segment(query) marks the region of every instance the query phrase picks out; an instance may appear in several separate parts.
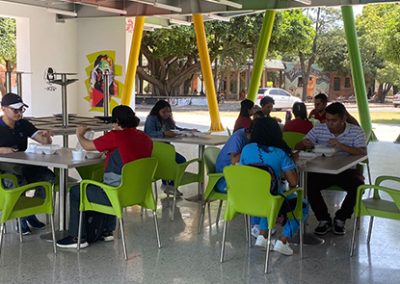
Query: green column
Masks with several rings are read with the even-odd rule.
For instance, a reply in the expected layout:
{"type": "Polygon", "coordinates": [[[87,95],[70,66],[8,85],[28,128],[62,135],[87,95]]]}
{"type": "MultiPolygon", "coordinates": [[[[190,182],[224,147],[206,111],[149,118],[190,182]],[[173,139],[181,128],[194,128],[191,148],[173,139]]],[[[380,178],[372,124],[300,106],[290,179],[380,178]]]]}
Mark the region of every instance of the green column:
{"type": "Polygon", "coordinates": [[[253,70],[249,87],[247,98],[255,102],[260,82],[268,49],[269,42],[271,37],[274,21],[276,13],[275,10],[269,10],[265,12],[263,24],[260,36],[257,47],[256,56],[255,60],[253,64],[253,70]]]}
{"type": "Polygon", "coordinates": [[[344,26],[347,42],[348,49],[351,65],[352,76],[354,88],[358,109],[361,125],[364,130],[366,134],[372,133],[372,128],[367,97],[364,75],[360,52],[358,42],[355,26],[354,17],[352,6],[345,6],[341,7],[344,26]]]}

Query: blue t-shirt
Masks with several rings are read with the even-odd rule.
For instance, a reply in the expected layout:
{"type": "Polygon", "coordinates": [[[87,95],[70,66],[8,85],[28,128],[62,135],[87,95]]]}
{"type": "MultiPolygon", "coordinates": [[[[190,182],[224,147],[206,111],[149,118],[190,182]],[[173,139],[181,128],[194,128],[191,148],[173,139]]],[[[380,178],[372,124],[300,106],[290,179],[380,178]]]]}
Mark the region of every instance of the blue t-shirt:
{"type": "MultiPolygon", "coordinates": [[[[279,178],[283,173],[296,169],[296,166],[293,160],[289,157],[287,153],[282,150],[282,149],[274,147],[267,147],[266,151],[258,147],[257,143],[252,143],[247,145],[243,148],[240,160],[240,164],[245,165],[255,164],[268,165],[274,170],[275,175],[279,178]]],[[[282,194],[284,190],[283,187],[280,185],[279,189],[282,194]]]]}
{"type": "MultiPolygon", "coordinates": [[[[216,173],[222,173],[225,166],[231,165],[231,154],[241,153],[243,148],[248,142],[247,134],[246,133],[246,129],[242,128],[233,133],[233,134],[228,140],[221,150],[217,158],[216,165],[216,173]]],[[[221,178],[217,184],[218,191],[222,192],[226,192],[226,182],[224,178],[221,178]]]]}

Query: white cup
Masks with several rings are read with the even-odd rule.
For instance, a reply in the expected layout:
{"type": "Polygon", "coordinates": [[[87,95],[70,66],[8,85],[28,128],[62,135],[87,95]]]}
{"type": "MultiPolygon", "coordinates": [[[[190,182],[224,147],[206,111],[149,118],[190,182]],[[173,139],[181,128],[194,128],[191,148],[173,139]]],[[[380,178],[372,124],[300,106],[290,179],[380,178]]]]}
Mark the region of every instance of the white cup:
{"type": "Polygon", "coordinates": [[[72,156],[73,160],[84,160],[86,155],[86,151],[80,150],[72,150],[72,156]]]}

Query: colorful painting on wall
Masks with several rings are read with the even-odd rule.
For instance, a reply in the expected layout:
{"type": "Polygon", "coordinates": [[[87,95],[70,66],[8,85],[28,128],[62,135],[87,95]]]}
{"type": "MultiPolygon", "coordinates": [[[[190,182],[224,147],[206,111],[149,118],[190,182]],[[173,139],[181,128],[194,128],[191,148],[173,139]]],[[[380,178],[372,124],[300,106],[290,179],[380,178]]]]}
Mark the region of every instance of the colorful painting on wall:
{"type": "Polygon", "coordinates": [[[111,111],[115,106],[119,105],[119,100],[121,99],[123,83],[115,79],[116,76],[122,75],[122,65],[115,65],[115,51],[109,50],[104,50],[88,54],[87,57],[89,64],[86,68],[86,73],[88,77],[85,81],[88,95],[85,99],[90,102],[91,107],[90,111],[94,111],[98,112],[103,111],[103,96],[104,88],[107,87],[109,91],[110,99],[109,105],[111,111]],[[104,76],[107,71],[109,75],[108,86],[104,86],[104,76]]]}

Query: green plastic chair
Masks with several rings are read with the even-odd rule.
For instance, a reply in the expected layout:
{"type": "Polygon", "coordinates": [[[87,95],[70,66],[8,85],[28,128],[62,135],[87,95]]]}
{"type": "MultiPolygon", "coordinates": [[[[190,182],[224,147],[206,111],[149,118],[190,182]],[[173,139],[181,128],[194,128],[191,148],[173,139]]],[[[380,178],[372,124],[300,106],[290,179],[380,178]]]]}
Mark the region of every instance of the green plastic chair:
{"type": "Polygon", "coordinates": [[[78,237],[78,244],[77,248],[79,251],[81,238],[81,226],[84,211],[93,211],[116,216],[119,221],[125,260],[128,260],[125,239],[123,220],[123,208],[129,207],[134,205],[138,205],[144,208],[153,210],[153,215],[157,239],[158,248],[161,248],[156,211],[156,204],[151,186],[153,178],[157,165],[157,160],[154,158],[145,158],[130,162],[124,165],[122,171],[121,182],[119,186],[115,187],[91,180],[82,180],[80,184],[80,194],[81,198],[80,205],[80,211],[78,237]],[[89,184],[98,186],[103,189],[110,201],[111,206],[108,206],[90,202],[87,197],[86,193],[87,187],[89,184]]]}
{"type": "Polygon", "coordinates": [[[103,162],[97,164],[84,166],[78,167],[76,169],[82,179],[82,180],[87,179],[101,182],[103,180],[104,172],[104,161],[101,161],[103,162]]]}
{"type": "Polygon", "coordinates": [[[353,233],[351,247],[350,256],[354,255],[356,236],[358,233],[357,227],[361,216],[370,216],[369,228],[368,231],[367,244],[370,244],[372,230],[374,217],[379,217],[389,219],[400,220],[400,193],[399,189],[390,188],[382,185],[381,184],[388,181],[398,183],[400,186],[400,177],[390,176],[379,176],[376,180],[374,185],[362,185],[358,187],[357,196],[354,213],[355,215],[353,233]],[[364,192],[368,189],[373,189],[373,198],[362,199],[364,192]],[[385,200],[380,198],[380,192],[386,193],[392,200],[385,200]]]}
{"type": "Polygon", "coordinates": [[[1,254],[2,244],[6,221],[14,219],[18,219],[19,234],[20,242],[22,242],[22,234],[20,218],[38,214],[48,214],[50,217],[52,233],[54,254],[56,251],[56,245],[54,225],[52,195],[52,185],[48,182],[37,182],[22,186],[18,186],[18,184],[16,176],[9,174],[0,174],[0,209],[1,213],[0,230],[0,256],[1,254]],[[23,194],[27,191],[36,189],[38,187],[42,187],[45,191],[45,198],[27,197],[23,194]],[[3,188],[3,181],[4,179],[12,181],[14,188],[9,189],[3,188]]]}
{"type": "Polygon", "coordinates": [[[220,149],[216,147],[207,147],[204,152],[203,158],[206,168],[208,177],[208,181],[207,186],[204,193],[204,197],[199,218],[199,223],[198,232],[201,233],[202,226],[204,221],[205,209],[206,203],[208,206],[208,211],[209,219],[211,219],[210,208],[210,202],[216,200],[220,200],[216,221],[218,225],[223,201],[227,199],[227,194],[215,191],[217,182],[223,177],[223,173],[216,173],[215,165],[218,156],[220,152],[220,149]]]}
{"type": "Polygon", "coordinates": [[[283,139],[291,149],[295,149],[294,148],[296,144],[304,139],[305,134],[297,132],[286,131],[288,132],[283,132],[283,139]]]}
{"type": "MultiPolygon", "coordinates": [[[[226,235],[228,222],[234,219],[237,214],[245,214],[251,216],[264,217],[268,218],[268,246],[266,250],[264,273],[268,273],[271,238],[271,230],[275,225],[280,209],[284,200],[283,196],[291,195],[289,194],[297,193],[297,200],[296,207],[293,214],[300,223],[302,219],[302,209],[303,189],[299,188],[294,188],[287,191],[281,196],[272,195],[270,192],[271,177],[268,172],[255,167],[239,165],[229,166],[224,168],[224,175],[229,189],[227,193],[227,201],[224,218],[225,220],[222,239],[222,246],[220,260],[221,264],[224,260],[226,235]]],[[[300,254],[302,258],[302,247],[303,243],[302,236],[302,226],[300,226],[300,254]]]]}
{"type": "MultiPolygon", "coordinates": [[[[174,220],[175,209],[176,205],[176,189],[180,186],[192,183],[197,183],[203,180],[202,172],[200,168],[201,167],[201,163],[200,159],[193,159],[189,161],[182,163],[177,163],[175,159],[176,155],[175,149],[173,145],[162,142],[153,142],[153,146],[152,157],[157,158],[158,162],[157,170],[154,175],[154,181],[160,180],[160,179],[174,182],[174,187],[175,189],[173,199],[173,204],[171,212],[171,220],[174,220]],[[186,172],[187,167],[197,161],[199,170],[198,173],[186,172]]],[[[155,192],[157,192],[156,183],[155,185],[155,192]]],[[[157,198],[157,193],[156,194],[156,200],[157,198]]]]}

